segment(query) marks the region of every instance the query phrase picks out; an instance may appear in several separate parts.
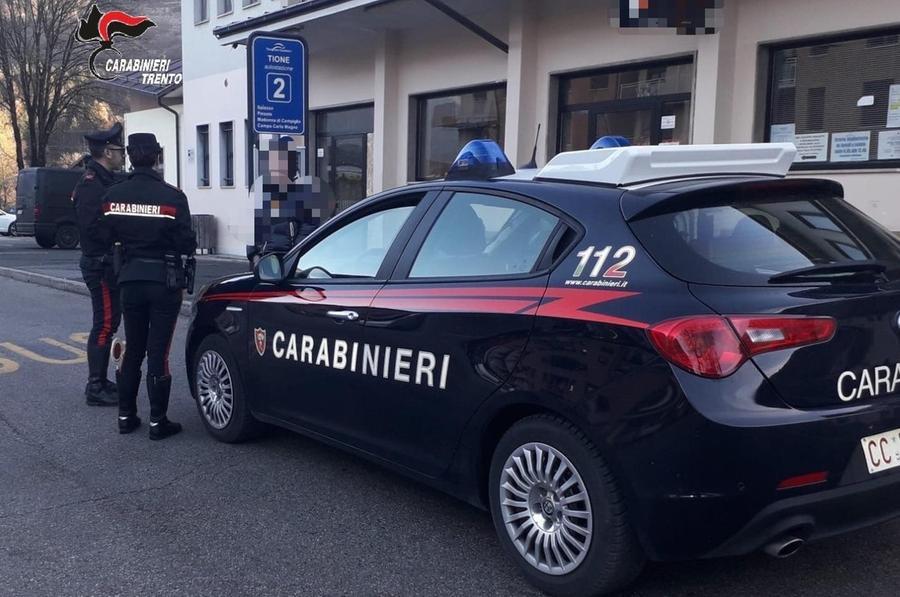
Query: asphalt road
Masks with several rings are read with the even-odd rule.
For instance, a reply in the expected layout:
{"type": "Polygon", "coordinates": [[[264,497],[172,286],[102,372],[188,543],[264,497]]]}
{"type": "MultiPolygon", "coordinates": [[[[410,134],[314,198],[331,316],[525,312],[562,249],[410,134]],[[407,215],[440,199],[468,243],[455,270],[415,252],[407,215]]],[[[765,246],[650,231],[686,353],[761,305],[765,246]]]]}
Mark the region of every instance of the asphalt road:
{"type": "MultiPolygon", "coordinates": [[[[7,267],[69,280],[82,281],[82,276],[79,265],[80,250],[43,249],[38,246],[32,237],[0,237],[0,267],[7,267]]],[[[198,289],[209,281],[228,275],[249,271],[249,265],[246,259],[236,259],[217,256],[197,256],[198,263],[196,285],[198,289]]]]}
{"type": "MultiPolygon", "coordinates": [[[[81,393],[86,372],[80,350],[90,317],[87,298],[0,278],[0,512],[0,595],[217,595],[410,595],[537,595],[501,553],[487,514],[350,455],[286,432],[276,432],[258,441],[238,446],[219,445],[205,434],[188,393],[181,354],[173,349],[175,380],[170,417],[185,424],[185,433],[164,442],[150,443],[145,428],[128,437],[115,432],[115,411],[85,407],[81,393]],[[68,353],[54,341],[71,347],[68,353]]],[[[650,565],[628,596],[794,596],[895,595],[900,573],[900,523],[896,522],[813,545],[790,560],[779,561],[760,555],[723,560],[650,565]]],[[[175,346],[182,346],[186,320],[181,319],[175,346]]],[[[146,399],[142,392],[139,406],[146,417],[146,399]]]]}

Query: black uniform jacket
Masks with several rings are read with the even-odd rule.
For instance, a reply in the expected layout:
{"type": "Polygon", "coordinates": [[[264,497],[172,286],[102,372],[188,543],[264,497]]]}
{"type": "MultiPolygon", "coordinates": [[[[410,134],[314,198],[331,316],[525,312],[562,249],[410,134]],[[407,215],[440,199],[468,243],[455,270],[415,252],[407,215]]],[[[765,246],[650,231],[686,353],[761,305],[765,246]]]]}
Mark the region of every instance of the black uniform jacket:
{"type": "Polygon", "coordinates": [[[119,181],[114,174],[92,159],[88,159],[85,168],[85,172],[75,188],[72,194],[80,236],[80,243],[83,254],[89,257],[101,257],[108,253],[107,246],[91,230],[92,225],[96,223],[102,212],[103,198],[110,187],[119,181]]]}
{"type": "Polygon", "coordinates": [[[158,173],[151,168],[136,168],[125,181],[112,187],[103,199],[102,213],[94,228],[96,235],[104,244],[104,248],[110,247],[115,243],[121,243],[124,251],[124,264],[119,277],[119,282],[136,281],[165,281],[165,267],[163,261],[166,254],[188,255],[195,253],[196,245],[187,198],[179,189],[164,182],[158,173]]]}

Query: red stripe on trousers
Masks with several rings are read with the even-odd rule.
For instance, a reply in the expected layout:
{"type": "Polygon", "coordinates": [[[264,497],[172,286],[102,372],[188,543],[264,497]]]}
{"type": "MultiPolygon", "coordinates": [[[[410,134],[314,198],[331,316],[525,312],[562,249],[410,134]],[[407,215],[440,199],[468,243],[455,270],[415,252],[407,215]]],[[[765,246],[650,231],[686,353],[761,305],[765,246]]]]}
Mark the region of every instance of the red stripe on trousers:
{"type": "Polygon", "coordinates": [[[108,284],[104,281],[101,282],[103,310],[103,323],[97,341],[99,347],[105,347],[108,341],[112,326],[112,310],[110,290],[108,284]]]}

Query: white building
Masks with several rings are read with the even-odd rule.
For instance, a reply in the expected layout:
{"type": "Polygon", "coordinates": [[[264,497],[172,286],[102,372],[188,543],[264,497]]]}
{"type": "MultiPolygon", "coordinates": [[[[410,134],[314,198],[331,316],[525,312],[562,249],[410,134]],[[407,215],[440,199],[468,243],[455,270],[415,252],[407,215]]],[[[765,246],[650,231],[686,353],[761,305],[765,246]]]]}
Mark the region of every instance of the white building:
{"type": "Polygon", "coordinates": [[[539,123],[538,164],[562,150],[585,148],[601,134],[622,134],[635,143],[725,143],[792,139],[805,149],[795,174],[832,177],[844,185],[850,201],[894,230],[900,230],[900,204],[895,198],[900,181],[900,22],[897,0],[861,0],[851,6],[842,0],[724,0],[721,30],[713,35],[676,35],[670,30],[631,30],[611,26],[608,1],[588,0],[182,0],[184,102],[181,126],[181,182],[195,212],[216,216],[220,252],[237,254],[253,239],[253,202],[248,193],[250,144],[247,131],[246,40],[252,31],[289,31],[304,36],[310,47],[311,152],[316,173],[328,182],[344,206],[368,193],[440,175],[466,139],[496,137],[516,164],[529,160],[539,123]]]}

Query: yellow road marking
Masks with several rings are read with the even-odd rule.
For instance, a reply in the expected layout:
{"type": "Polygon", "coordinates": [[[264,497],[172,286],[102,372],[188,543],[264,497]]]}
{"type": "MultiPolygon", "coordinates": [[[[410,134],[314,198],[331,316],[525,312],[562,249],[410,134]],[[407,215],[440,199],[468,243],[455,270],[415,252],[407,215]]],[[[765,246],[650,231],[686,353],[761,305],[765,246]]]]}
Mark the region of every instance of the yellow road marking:
{"type": "Polygon", "coordinates": [[[64,365],[82,364],[87,362],[87,353],[82,350],[63,343],[51,338],[41,338],[40,341],[75,355],[75,358],[67,359],[57,359],[44,356],[12,343],[6,342],[0,343],[0,346],[21,356],[43,364],[64,365]]]}
{"type": "Polygon", "coordinates": [[[87,345],[90,333],[86,332],[84,333],[74,333],[69,336],[69,339],[74,342],[87,345]]]}
{"type": "Polygon", "coordinates": [[[2,358],[0,358],[0,375],[6,374],[13,373],[19,369],[19,364],[14,361],[2,358]]]}

